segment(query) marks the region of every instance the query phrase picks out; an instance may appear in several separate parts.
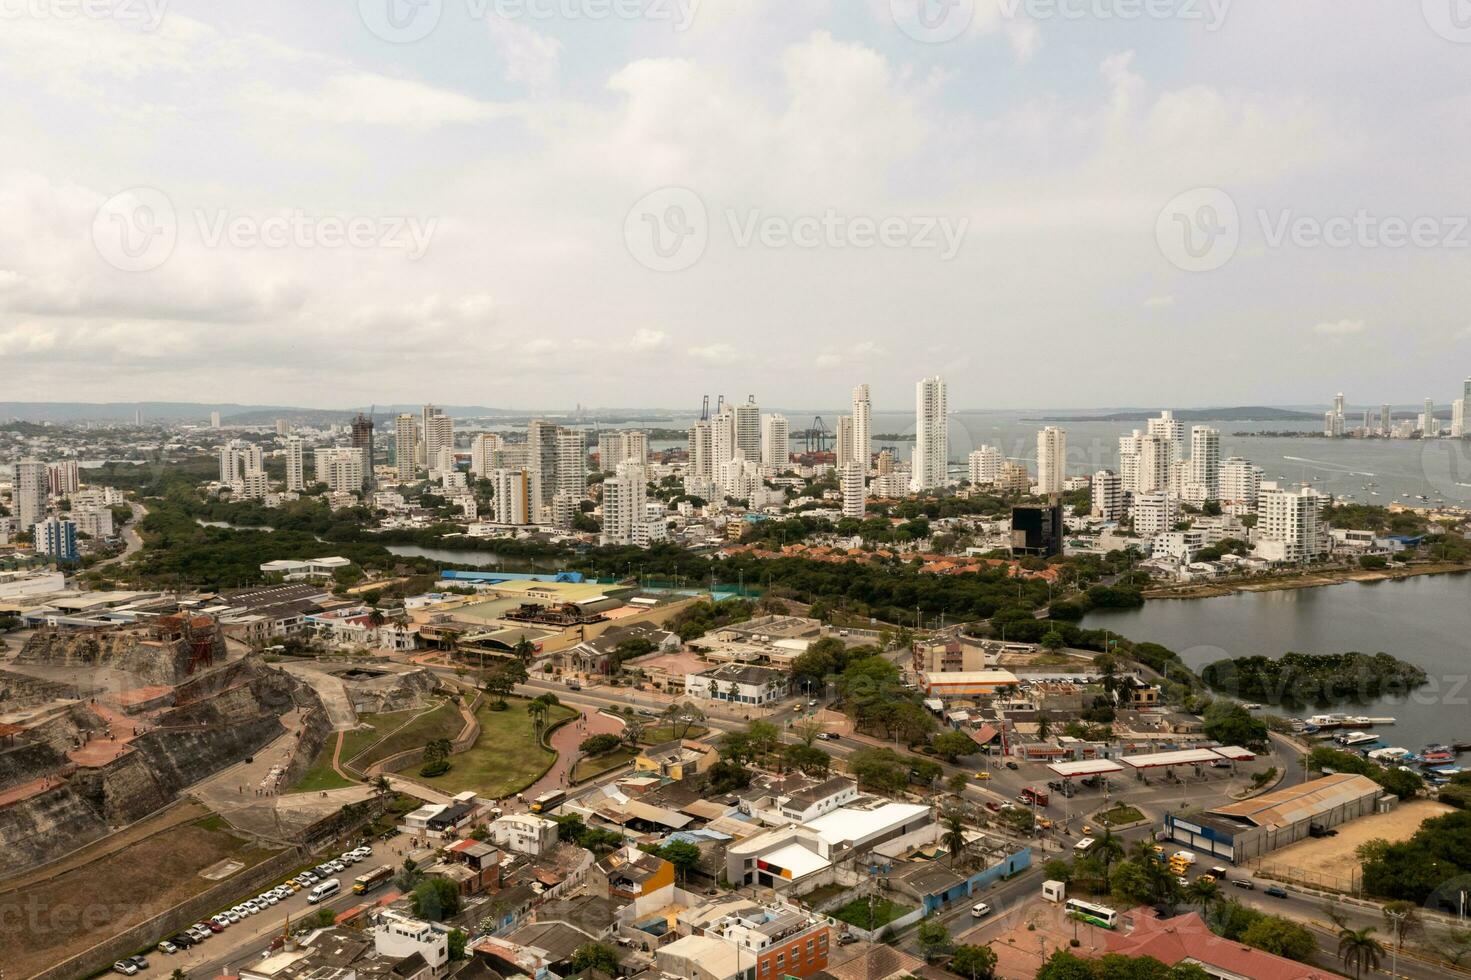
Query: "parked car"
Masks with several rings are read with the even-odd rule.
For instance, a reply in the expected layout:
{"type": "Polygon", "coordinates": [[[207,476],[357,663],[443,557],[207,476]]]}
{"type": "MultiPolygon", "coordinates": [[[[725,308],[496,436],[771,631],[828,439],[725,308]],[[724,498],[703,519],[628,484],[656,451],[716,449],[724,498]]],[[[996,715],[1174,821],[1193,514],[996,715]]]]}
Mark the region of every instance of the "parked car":
{"type": "Polygon", "coordinates": [[[138,967],[129,960],[121,960],[114,963],[112,968],[114,972],[127,976],[131,976],[136,975],[139,971],[138,967]]]}
{"type": "Polygon", "coordinates": [[[1276,898],[1288,898],[1288,892],[1279,886],[1274,885],[1264,889],[1264,894],[1276,898]]]}
{"type": "Polygon", "coordinates": [[[226,927],[226,925],[212,919],[209,922],[205,923],[206,926],[211,933],[216,934],[223,932],[226,927]]]}
{"type": "Polygon", "coordinates": [[[982,770],[974,773],[974,778],[983,781],[989,780],[992,778],[992,774],[988,771],[982,770]]]}
{"type": "Polygon", "coordinates": [[[838,943],[841,946],[851,944],[857,941],[857,937],[850,933],[842,933],[839,938],[838,943]]]}
{"type": "Polygon", "coordinates": [[[178,953],[181,949],[169,941],[165,940],[158,944],[158,949],[166,954],[171,955],[178,953]]]}
{"type": "Polygon", "coordinates": [[[971,911],[972,918],[978,918],[983,917],[991,913],[992,909],[987,903],[981,902],[972,906],[971,911]]]}
{"type": "Polygon", "coordinates": [[[1232,880],[1232,884],[1239,888],[1248,889],[1254,889],[1254,882],[1248,878],[1237,878],[1232,880]]]}
{"type": "Polygon", "coordinates": [[[186,950],[198,944],[196,940],[184,933],[179,933],[168,940],[180,950],[186,950]]]}
{"type": "Polygon", "coordinates": [[[145,970],[149,968],[149,962],[143,954],[137,954],[126,959],[130,961],[140,970],[145,970]]]}
{"type": "Polygon", "coordinates": [[[1008,760],[1005,763],[1006,768],[1013,771],[1019,771],[1019,765],[1013,761],[1008,760]]]}
{"type": "Polygon", "coordinates": [[[989,810],[993,812],[1000,812],[1001,806],[993,801],[986,801],[984,805],[989,810]]]}

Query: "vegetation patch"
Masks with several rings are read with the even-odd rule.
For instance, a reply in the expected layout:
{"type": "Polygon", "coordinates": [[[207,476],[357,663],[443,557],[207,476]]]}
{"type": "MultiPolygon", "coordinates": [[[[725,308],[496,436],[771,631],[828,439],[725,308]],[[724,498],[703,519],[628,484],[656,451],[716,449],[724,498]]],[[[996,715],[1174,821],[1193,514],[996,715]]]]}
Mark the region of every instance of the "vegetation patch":
{"type": "Polygon", "coordinates": [[[1385,653],[1308,654],[1289,652],[1277,659],[1255,656],[1218,660],[1204,667],[1200,676],[1211,688],[1243,699],[1295,707],[1310,705],[1328,706],[1344,702],[1362,703],[1388,695],[1403,695],[1426,684],[1427,675],[1421,668],[1385,653]]]}
{"type": "Polygon", "coordinates": [[[354,765],[359,769],[365,770],[374,763],[402,752],[423,747],[437,739],[452,739],[459,735],[464,726],[464,720],[456,703],[446,702],[421,714],[376,745],[361,758],[354,760],[354,765]]]}
{"type": "Polygon", "coordinates": [[[1144,819],[1144,814],[1137,808],[1123,804],[1119,804],[1106,811],[1098,813],[1095,818],[1098,822],[1107,826],[1118,826],[1137,822],[1144,819]]]}
{"type": "MultiPolygon", "coordinates": [[[[476,714],[481,727],[477,742],[468,751],[449,757],[450,769],[442,774],[421,777],[426,784],[449,794],[472,791],[483,797],[494,799],[504,798],[525,789],[542,776],[555,758],[555,753],[542,745],[533,715],[527,708],[534,702],[518,698],[507,698],[507,711],[494,711],[483,705],[476,714]]],[[[576,716],[577,711],[556,703],[548,708],[545,729],[576,716]]],[[[404,774],[418,778],[419,764],[406,768],[404,774]]]]}
{"type": "Polygon", "coordinates": [[[858,898],[844,905],[831,914],[834,918],[862,929],[871,931],[882,927],[914,911],[914,907],[903,905],[883,897],[876,896],[871,899],[867,898],[858,898]]]}

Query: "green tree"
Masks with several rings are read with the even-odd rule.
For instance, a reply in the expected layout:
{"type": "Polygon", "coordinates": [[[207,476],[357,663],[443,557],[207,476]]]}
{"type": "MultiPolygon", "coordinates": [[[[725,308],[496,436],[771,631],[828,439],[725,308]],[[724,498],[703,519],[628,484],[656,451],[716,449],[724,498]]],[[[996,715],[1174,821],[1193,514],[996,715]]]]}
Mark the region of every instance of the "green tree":
{"type": "Polygon", "coordinates": [[[452,960],[462,960],[466,958],[466,945],[470,937],[468,933],[463,930],[457,928],[451,930],[448,935],[448,943],[449,955],[452,960]]]}
{"type": "Polygon", "coordinates": [[[590,942],[578,947],[573,953],[569,965],[572,973],[580,973],[590,970],[597,970],[610,975],[616,975],[618,971],[618,961],[616,953],[611,947],[600,943],[590,942]]]}
{"type": "Polygon", "coordinates": [[[921,921],[917,929],[916,938],[922,953],[926,960],[933,960],[952,949],[953,941],[946,926],[938,917],[927,917],[921,921]]]}
{"type": "Polygon", "coordinates": [[[1305,927],[1283,917],[1274,915],[1262,915],[1243,932],[1240,938],[1246,945],[1302,962],[1311,962],[1318,950],[1316,939],[1305,927]]]}
{"type": "Polygon", "coordinates": [[[1223,895],[1219,886],[1215,881],[1205,881],[1197,878],[1185,890],[1185,896],[1188,901],[1198,907],[1203,915],[1214,905],[1223,899],[1223,895]]]}
{"type": "Polygon", "coordinates": [[[1356,978],[1361,978],[1363,970],[1366,966],[1371,972],[1378,969],[1385,949],[1372,935],[1375,931],[1371,926],[1356,930],[1345,928],[1340,931],[1338,938],[1338,956],[1346,969],[1353,969],[1356,978]]]}
{"type": "Polygon", "coordinates": [[[947,730],[935,735],[931,741],[932,747],[940,757],[953,764],[962,756],[970,754],[976,751],[977,745],[970,737],[962,732],[954,730],[947,730]]]}
{"type": "Polygon", "coordinates": [[[950,856],[950,862],[953,868],[965,854],[967,847],[964,824],[961,814],[957,811],[952,810],[946,812],[943,817],[945,829],[941,839],[950,856]]]}
{"type": "Polygon", "coordinates": [[[457,883],[444,878],[433,877],[422,880],[410,894],[411,907],[415,916],[430,921],[441,922],[458,914],[460,907],[460,897],[457,883]]]}
{"type": "Polygon", "coordinates": [[[962,945],[955,949],[948,966],[949,971],[969,980],[993,980],[998,958],[988,945],[962,945]]]}

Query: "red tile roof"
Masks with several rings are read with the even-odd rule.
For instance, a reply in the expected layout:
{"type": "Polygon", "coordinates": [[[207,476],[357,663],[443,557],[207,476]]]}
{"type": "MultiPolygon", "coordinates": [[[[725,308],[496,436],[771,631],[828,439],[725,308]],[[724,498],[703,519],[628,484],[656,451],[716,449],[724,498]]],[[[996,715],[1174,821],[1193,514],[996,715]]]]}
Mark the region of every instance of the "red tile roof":
{"type": "Polygon", "coordinates": [[[1193,912],[1167,919],[1160,919],[1147,909],[1137,909],[1134,913],[1135,928],[1129,935],[1108,934],[1105,938],[1107,952],[1135,956],[1150,956],[1170,966],[1189,961],[1255,980],[1333,980],[1337,974],[1253,948],[1215,935],[1198,915],[1193,912]]]}

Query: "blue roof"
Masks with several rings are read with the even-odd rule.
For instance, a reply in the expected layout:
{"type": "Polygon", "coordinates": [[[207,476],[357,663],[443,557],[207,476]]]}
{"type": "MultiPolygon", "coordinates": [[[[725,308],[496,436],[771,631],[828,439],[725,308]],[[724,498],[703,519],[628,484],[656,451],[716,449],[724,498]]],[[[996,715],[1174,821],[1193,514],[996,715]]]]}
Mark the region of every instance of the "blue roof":
{"type": "Polygon", "coordinates": [[[512,581],[534,581],[579,584],[584,581],[583,573],[574,571],[564,571],[553,573],[514,572],[498,571],[483,571],[479,570],[467,571],[441,570],[440,575],[441,579],[489,583],[512,581]]]}

